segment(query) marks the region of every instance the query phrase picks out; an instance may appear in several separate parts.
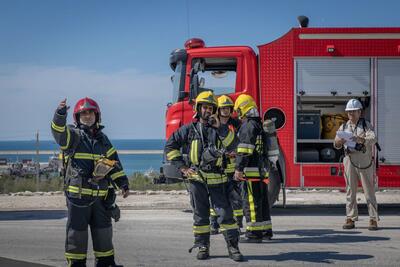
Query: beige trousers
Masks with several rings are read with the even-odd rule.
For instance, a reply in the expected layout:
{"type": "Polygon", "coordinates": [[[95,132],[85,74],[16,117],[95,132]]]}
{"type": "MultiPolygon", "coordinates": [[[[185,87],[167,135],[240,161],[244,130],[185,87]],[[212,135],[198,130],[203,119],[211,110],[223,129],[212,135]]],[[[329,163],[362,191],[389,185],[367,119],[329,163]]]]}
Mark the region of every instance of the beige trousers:
{"type": "MultiPolygon", "coordinates": [[[[356,199],[358,185],[358,181],[361,180],[361,182],[366,200],[369,215],[370,219],[379,220],[377,203],[375,194],[375,190],[374,167],[373,163],[369,168],[365,169],[360,169],[352,165],[349,156],[345,156],[343,160],[344,167],[344,171],[346,183],[346,216],[354,221],[358,220],[358,216],[357,197],[356,199]]],[[[368,166],[370,162],[365,162],[364,166],[368,166]]]]}

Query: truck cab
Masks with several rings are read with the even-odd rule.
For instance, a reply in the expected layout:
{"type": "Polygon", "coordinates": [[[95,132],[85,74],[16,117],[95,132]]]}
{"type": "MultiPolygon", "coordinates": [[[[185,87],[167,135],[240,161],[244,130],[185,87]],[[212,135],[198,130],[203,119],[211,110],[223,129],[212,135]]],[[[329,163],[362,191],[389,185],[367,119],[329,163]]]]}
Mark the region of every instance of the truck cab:
{"type": "Polygon", "coordinates": [[[211,90],[218,96],[224,94],[228,95],[234,100],[242,93],[253,95],[258,102],[258,77],[257,56],[251,48],[246,46],[216,47],[206,47],[203,40],[196,38],[187,40],[185,44],[185,49],[178,49],[173,51],[170,56],[170,66],[174,73],[171,78],[173,85],[173,98],[172,103],[168,104],[166,115],[166,139],[181,126],[191,121],[194,113],[193,108],[193,102],[197,95],[202,91],[211,90]]]}
{"type": "MultiPolygon", "coordinates": [[[[171,134],[181,126],[192,121],[194,113],[193,108],[193,104],[196,97],[200,92],[211,90],[216,96],[227,95],[231,97],[234,102],[240,94],[245,93],[251,95],[261,108],[259,95],[258,76],[259,71],[256,54],[249,46],[242,46],[206,47],[204,41],[198,38],[194,38],[186,41],[184,49],[178,49],[173,51],[170,56],[170,65],[174,73],[171,79],[173,86],[173,102],[168,105],[166,115],[166,138],[168,139],[171,134]]],[[[282,175],[276,175],[271,179],[269,190],[271,191],[269,203],[273,204],[278,197],[280,185],[283,184],[282,175]]],[[[166,161],[163,167],[163,174],[167,182],[173,180],[180,179],[181,173],[166,161]]],[[[282,158],[280,167],[285,165],[282,158]]]]}

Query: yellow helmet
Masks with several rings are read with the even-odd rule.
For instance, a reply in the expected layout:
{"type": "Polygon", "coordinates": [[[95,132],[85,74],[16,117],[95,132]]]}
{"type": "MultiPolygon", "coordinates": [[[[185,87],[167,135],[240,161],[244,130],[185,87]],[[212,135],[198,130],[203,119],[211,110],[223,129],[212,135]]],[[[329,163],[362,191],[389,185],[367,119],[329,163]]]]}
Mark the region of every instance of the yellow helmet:
{"type": "Polygon", "coordinates": [[[257,105],[254,100],[250,95],[242,94],[236,99],[234,109],[238,114],[239,118],[244,118],[248,111],[249,111],[254,108],[258,109],[257,108],[257,105]]]}
{"type": "Polygon", "coordinates": [[[233,109],[234,105],[234,104],[232,100],[229,96],[225,95],[220,95],[222,96],[218,97],[218,108],[225,107],[232,107],[233,109]]]}
{"type": "Polygon", "coordinates": [[[213,92],[211,91],[203,91],[205,92],[201,92],[196,98],[195,103],[195,107],[194,107],[196,112],[199,112],[200,104],[206,103],[207,104],[213,105],[214,109],[213,113],[215,113],[217,108],[217,100],[213,92]]]}

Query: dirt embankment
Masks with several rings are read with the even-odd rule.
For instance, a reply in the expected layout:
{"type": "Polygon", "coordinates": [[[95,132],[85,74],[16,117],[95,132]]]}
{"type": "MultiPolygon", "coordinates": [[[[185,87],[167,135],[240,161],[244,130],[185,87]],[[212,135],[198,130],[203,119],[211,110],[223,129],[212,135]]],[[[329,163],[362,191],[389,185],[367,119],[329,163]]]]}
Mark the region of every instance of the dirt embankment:
{"type": "MultiPolygon", "coordinates": [[[[188,195],[186,191],[131,191],[128,198],[124,199],[119,195],[117,198],[117,203],[121,208],[128,209],[179,209],[190,208],[188,195]]],[[[66,200],[63,192],[58,191],[56,192],[31,192],[28,191],[16,193],[0,195],[0,210],[43,210],[66,209],[66,200]]]]}
{"type": "MultiPolygon", "coordinates": [[[[129,197],[125,199],[118,195],[117,202],[122,209],[190,209],[189,197],[187,191],[164,191],[132,191],[129,197]]],[[[43,210],[66,209],[66,203],[65,198],[62,192],[19,192],[21,193],[7,194],[0,195],[0,211],[11,210],[43,210]]],[[[287,190],[287,198],[286,203],[289,205],[306,205],[345,204],[346,198],[345,193],[335,190],[317,190],[287,190]]],[[[377,199],[379,204],[400,204],[400,190],[381,190],[376,193],[377,199]]],[[[357,197],[359,203],[365,203],[365,198],[361,191],[357,197]]],[[[280,196],[280,200],[277,204],[282,204],[282,196],[280,196]]]]}

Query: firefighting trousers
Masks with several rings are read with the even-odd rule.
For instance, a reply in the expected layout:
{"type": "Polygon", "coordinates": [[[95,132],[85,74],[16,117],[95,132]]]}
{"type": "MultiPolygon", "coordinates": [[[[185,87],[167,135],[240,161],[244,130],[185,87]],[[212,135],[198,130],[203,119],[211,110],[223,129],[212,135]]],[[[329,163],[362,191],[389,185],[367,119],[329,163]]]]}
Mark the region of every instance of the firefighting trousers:
{"type": "MultiPolygon", "coordinates": [[[[375,193],[375,189],[374,168],[373,164],[368,168],[364,169],[360,169],[352,165],[350,161],[349,156],[345,156],[343,160],[344,168],[344,172],[346,183],[346,216],[354,221],[358,220],[357,194],[358,182],[360,179],[362,185],[363,191],[366,199],[368,210],[369,215],[371,219],[379,220],[378,213],[378,206],[375,193]]],[[[367,161],[364,165],[368,165],[367,161]]]]}
{"type": "MultiPolygon", "coordinates": [[[[240,228],[244,225],[242,223],[243,215],[243,211],[242,198],[240,182],[238,182],[234,180],[229,175],[228,180],[227,190],[228,192],[228,196],[233,212],[234,217],[240,228]]],[[[218,217],[215,211],[211,208],[210,211],[211,217],[210,215],[211,227],[218,230],[219,226],[218,221],[217,222],[218,217]]],[[[212,203],[211,206],[212,207],[212,203]]]]}
{"type": "Polygon", "coordinates": [[[243,209],[246,220],[246,236],[250,238],[262,238],[264,232],[268,230],[272,230],[272,226],[269,207],[268,198],[268,187],[266,183],[262,182],[247,181],[243,181],[242,183],[243,205],[243,209]]]}
{"type": "Polygon", "coordinates": [[[75,199],[67,200],[68,216],[66,231],[65,256],[70,266],[85,266],[84,263],[86,261],[88,244],[88,226],[90,226],[94,253],[96,258],[97,266],[103,266],[102,262],[114,263],[114,250],[112,242],[112,226],[110,213],[105,208],[100,197],[90,206],[77,206],[73,204],[81,205],[85,203],[80,199],[75,199]]]}
{"type": "Polygon", "coordinates": [[[239,236],[239,233],[237,224],[233,217],[232,209],[228,198],[227,183],[209,186],[203,183],[195,181],[189,181],[189,190],[191,203],[193,210],[193,230],[195,241],[194,240],[195,245],[204,246],[209,246],[210,240],[210,198],[214,210],[218,216],[218,222],[220,226],[220,230],[224,235],[226,241],[237,240],[239,236]]]}

